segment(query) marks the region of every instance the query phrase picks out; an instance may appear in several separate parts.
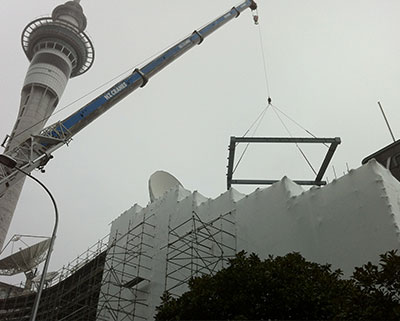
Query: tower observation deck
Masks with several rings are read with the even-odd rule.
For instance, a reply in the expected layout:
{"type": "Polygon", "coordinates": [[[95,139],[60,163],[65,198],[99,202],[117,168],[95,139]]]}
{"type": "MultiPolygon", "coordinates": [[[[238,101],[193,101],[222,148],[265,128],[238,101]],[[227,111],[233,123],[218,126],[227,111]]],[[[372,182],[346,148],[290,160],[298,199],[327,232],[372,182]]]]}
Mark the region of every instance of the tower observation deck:
{"type": "MultiPolygon", "coordinates": [[[[20,107],[15,124],[5,149],[5,154],[10,154],[14,148],[41,130],[54,111],[65,89],[69,79],[80,75],[89,70],[94,60],[94,49],[89,37],[83,32],[86,28],[87,21],[79,0],[74,0],[58,6],[53,11],[51,17],[37,19],[29,23],[23,31],[21,39],[23,49],[30,63],[23,85],[21,93],[20,107]]],[[[0,250],[2,247],[24,182],[22,178],[18,183],[11,187],[0,199],[0,250]]]]}

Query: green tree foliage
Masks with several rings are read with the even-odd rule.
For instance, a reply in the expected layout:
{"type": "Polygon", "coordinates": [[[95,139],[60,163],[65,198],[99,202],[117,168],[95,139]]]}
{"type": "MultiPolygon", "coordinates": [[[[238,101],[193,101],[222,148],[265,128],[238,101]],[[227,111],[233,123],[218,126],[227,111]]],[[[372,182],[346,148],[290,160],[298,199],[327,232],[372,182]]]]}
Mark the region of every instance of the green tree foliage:
{"type": "Polygon", "coordinates": [[[367,319],[382,320],[400,320],[400,256],[396,254],[396,251],[390,251],[380,256],[380,262],[379,266],[374,265],[370,262],[359,268],[355,268],[352,279],[357,289],[357,295],[353,296],[353,301],[347,312],[347,316],[356,319],[363,320],[367,319]]]}
{"type": "Polygon", "coordinates": [[[333,271],[328,264],[322,265],[306,261],[299,253],[290,253],[283,257],[270,257],[261,261],[255,253],[248,256],[241,251],[230,263],[228,267],[211,276],[203,276],[190,279],[189,290],[179,298],[173,298],[166,292],[162,298],[162,303],[157,309],[156,320],[318,320],[348,319],[355,320],[400,320],[400,257],[394,252],[389,252],[381,256],[381,262],[378,267],[369,263],[356,269],[352,278],[347,280],[341,278],[342,274],[340,270],[333,271]]]}

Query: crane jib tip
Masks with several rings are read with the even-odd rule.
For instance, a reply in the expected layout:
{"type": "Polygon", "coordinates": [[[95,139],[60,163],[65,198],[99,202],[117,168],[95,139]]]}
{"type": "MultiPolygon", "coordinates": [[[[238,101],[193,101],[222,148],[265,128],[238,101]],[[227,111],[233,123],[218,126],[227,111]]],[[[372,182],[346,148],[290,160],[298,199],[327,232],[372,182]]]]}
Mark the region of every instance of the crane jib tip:
{"type": "Polygon", "coordinates": [[[256,10],[257,8],[257,3],[254,1],[253,0],[250,6],[251,11],[252,10],[256,10]]]}

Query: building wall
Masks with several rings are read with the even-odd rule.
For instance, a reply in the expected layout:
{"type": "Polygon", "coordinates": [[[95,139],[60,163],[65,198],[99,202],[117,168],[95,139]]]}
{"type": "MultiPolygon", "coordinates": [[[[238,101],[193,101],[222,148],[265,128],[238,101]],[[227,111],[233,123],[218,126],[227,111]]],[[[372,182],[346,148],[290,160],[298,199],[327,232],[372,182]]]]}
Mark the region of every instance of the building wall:
{"type": "Polygon", "coordinates": [[[300,252],[306,259],[322,263],[331,263],[334,268],[341,268],[348,277],[355,266],[359,266],[369,261],[377,263],[380,254],[392,249],[400,249],[399,235],[400,213],[400,183],[384,168],[374,160],[325,186],[305,190],[285,177],[277,183],[267,188],[259,189],[248,195],[243,195],[232,189],[213,199],[209,199],[196,192],[191,192],[179,187],[169,190],[160,198],[142,208],[136,205],[112,222],[110,241],[111,246],[106,259],[99,309],[100,313],[112,320],[152,319],[161,296],[166,289],[173,295],[179,295],[187,289],[185,282],[190,276],[216,272],[227,264],[228,259],[241,250],[257,253],[262,258],[272,255],[283,255],[295,251],[300,252]],[[126,267],[116,264],[125,260],[126,267]]]}
{"type": "Polygon", "coordinates": [[[302,191],[292,182],[286,178],[267,189],[258,190],[239,202],[237,210],[238,240],[238,247],[255,252],[264,257],[269,254],[284,255],[289,252],[295,251],[299,252],[308,259],[321,263],[331,263],[334,268],[341,268],[347,276],[351,274],[355,266],[359,266],[369,261],[377,262],[380,254],[388,250],[400,248],[399,237],[400,210],[399,201],[400,183],[384,168],[374,161],[372,161],[356,170],[352,170],[346,175],[322,188],[312,188],[307,191],[302,191]]]}

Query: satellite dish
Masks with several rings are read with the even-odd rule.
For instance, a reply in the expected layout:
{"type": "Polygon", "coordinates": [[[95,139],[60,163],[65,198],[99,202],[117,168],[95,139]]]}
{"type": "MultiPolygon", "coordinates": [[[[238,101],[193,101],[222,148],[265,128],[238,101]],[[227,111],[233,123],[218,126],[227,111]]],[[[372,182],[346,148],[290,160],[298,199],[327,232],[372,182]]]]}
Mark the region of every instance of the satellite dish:
{"type": "Polygon", "coordinates": [[[169,190],[177,186],[183,187],[181,183],[172,175],[167,172],[163,171],[157,171],[151,175],[149,181],[149,187],[150,201],[153,202],[157,199],[161,197],[169,190]]]}
{"type": "Polygon", "coordinates": [[[51,240],[50,238],[45,240],[28,247],[17,252],[1,260],[0,261],[0,275],[5,275],[9,276],[17,274],[22,272],[26,272],[32,270],[45,260],[46,253],[49,248],[51,240]]]}

